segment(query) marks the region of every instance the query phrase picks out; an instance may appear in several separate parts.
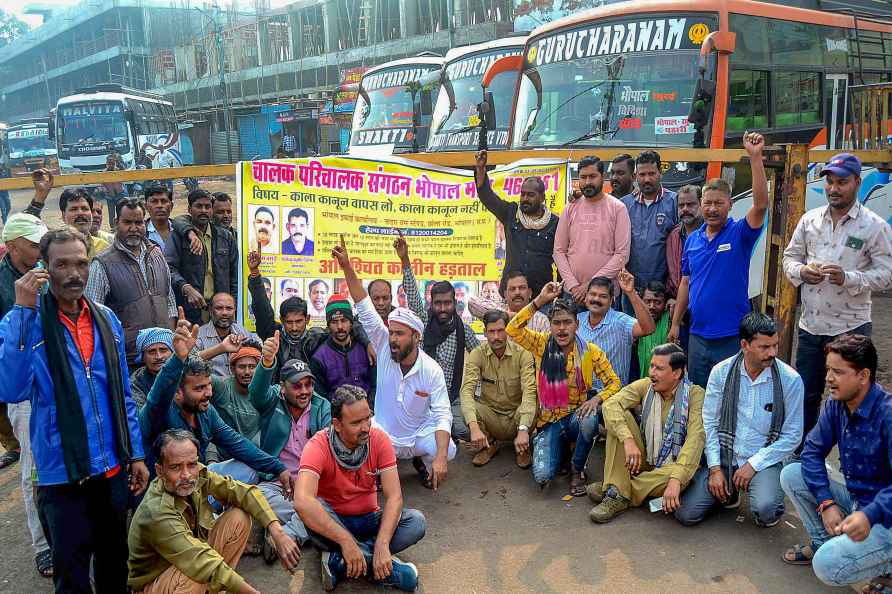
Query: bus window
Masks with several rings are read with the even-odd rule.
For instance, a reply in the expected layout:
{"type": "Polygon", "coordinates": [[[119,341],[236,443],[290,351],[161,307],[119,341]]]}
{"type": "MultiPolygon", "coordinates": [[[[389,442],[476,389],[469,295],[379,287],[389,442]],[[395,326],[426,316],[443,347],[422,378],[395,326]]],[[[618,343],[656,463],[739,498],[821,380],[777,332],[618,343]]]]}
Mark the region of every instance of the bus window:
{"type": "Polygon", "coordinates": [[[768,41],[766,24],[767,18],[736,14],[732,13],[729,17],[730,29],[737,34],[735,50],[731,57],[732,63],[739,64],[755,65],[767,64],[771,62],[770,50],[768,41]]]}
{"type": "Polygon", "coordinates": [[[820,77],[818,73],[802,72],[778,72],[774,74],[775,80],[775,126],[781,127],[811,124],[818,124],[822,122],[821,111],[820,77]]]}
{"type": "Polygon", "coordinates": [[[769,84],[769,73],[765,71],[743,70],[733,70],[730,77],[729,94],[729,103],[726,132],[739,132],[751,129],[763,129],[769,126],[768,92],[769,84]]]}
{"type": "Polygon", "coordinates": [[[784,65],[818,66],[823,64],[823,55],[821,43],[827,43],[818,39],[818,27],[806,23],[768,19],[768,36],[773,64],[784,65]]]}

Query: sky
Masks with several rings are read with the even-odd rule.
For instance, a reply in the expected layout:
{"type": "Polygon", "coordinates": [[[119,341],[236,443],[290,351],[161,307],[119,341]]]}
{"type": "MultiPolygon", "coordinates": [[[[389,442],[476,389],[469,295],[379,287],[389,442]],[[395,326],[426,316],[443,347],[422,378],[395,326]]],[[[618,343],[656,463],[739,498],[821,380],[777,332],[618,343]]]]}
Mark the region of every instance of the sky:
{"type": "MultiPolygon", "coordinates": [[[[78,4],[79,0],[12,0],[11,6],[3,6],[4,10],[10,11],[33,28],[41,24],[42,18],[36,15],[33,16],[24,14],[25,7],[32,3],[36,5],[45,6],[56,6],[63,7],[78,4]]],[[[289,4],[295,0],[270,0],[270,4],[271,8],[277,8],[289,4]]],[[[253,4],[252,0],[241,0],[239,3],[243,6],[250,6],[253,4]]],[[[219,0],[219,4],[224,7],[230,5],[230,0],[219,0]]],[[[205,0],[191,0],[191,5],[198,5],[203,4],[205,0]]],[[[182,3],[182,0],[172,0],[173,4],[178,5],[182,3]]]]}

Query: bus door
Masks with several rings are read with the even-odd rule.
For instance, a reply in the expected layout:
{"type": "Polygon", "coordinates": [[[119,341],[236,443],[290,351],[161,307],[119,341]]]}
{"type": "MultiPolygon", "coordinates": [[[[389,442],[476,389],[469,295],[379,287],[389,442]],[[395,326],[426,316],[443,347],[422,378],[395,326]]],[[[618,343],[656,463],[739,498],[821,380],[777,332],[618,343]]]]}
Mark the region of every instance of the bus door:
{"type": "Polygon", "coordinates": [[[848,96],[848,74],[828,74],[825,78],[825,91],[828,103],[827,115],[828,149],[842,149],[850,145],[846,141],[846,125],[849,119],[847,115],[849,107],[848,96]]]}

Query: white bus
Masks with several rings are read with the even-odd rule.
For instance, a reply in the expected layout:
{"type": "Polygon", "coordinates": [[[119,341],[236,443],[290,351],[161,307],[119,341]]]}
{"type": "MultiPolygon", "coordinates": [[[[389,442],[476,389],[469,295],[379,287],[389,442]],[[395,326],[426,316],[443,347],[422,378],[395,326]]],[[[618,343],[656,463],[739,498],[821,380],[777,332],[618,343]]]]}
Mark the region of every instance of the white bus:
{"type": "Polygon", "coordinates": [[[33,170],[44,167],[54,170],[58,169],[56,158],[57,151],[55,145],[51,139],[49,121],[46,117],[37,119],[23,120],[10,125],[6,128],[6,150],[8,157],[8,165],[13,175],[27,175],[33,170]]]}
{"type": "Polygon", "coordinates": [[[63,173],[100,171],[105,169],[107,157],[114,152],[118,154],[126,169],[134,169],[140,166],[155,168],[180,166],[184,164],[180,146],[180,136],[173,104],[157,95],[112,84],[101,84],[59,99],[56,110],[56,142],[60,167],[63,173]]]}
{"type": "MultiPolygon", "coordinates": [[[[476,150],[478,146],[479,128],[478,105],[484,100],[482,85],[483,76],[491,64],[500,58],[522,54],[527,37],[523,34],[474,45],[451,49],[446,55],[440,83],[440,88],[433,114],[430,135],[427,146],[427,152],[476,150]]],[[[510,71],[496,76],[487,89],[492,94],[495,110],[495,128],[487,131],[487,145],[489,149],[508,149],[508,134],[517,73],[510,71]]]]}
{"type": "Polygon", "coordinates": [[[363,74],[359,87],[352,123],[349,154],[377,156],[420,151],[426,147],[434,103],[436,99],[438,76],[443,64],[443,58],[434,56],[419,56],[389,62],[371,69],[363,74]],[[414,94],[410,89],[417,85],[422,85],[414,94]]]}

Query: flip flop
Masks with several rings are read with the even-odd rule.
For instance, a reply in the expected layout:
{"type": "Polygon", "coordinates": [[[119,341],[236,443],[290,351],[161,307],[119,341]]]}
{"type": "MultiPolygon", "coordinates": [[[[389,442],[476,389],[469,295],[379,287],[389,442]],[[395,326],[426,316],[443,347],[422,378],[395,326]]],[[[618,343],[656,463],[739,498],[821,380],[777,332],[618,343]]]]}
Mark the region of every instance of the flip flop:
{"type": "Polygon", "coordinates": [[[797,544],[783,553],[782,559],[785,563],[793,565],[811,565],[814,554],[814,551],[811,545],[805,545],[797,544]]]}
{"type": "Polygon", "coordinates": [[[885,576],[879,576],[874,578],[866,585],[861,590],[861,594],[888,594],[892,593],[892,577],[887,575],[885,576]]]}
{"type": "Polygon", "coordinates": [[[571,475],[569,487],[569,494],[575,497],[583,497],[587,495],[586,482],[585,474],[581,472],[573,472],[571,475]]]}
{"type": "Polygon", "coordinates": [[[432,480],[428,471],[420,457],[414,457],[412,463],[414,468],[418,474],[421,485],[428,489],[433,489],[432,480]]]}
{"type": "Polygon", "coordinates": [[[39,553],[35,556],[35,560],[37,571],[42,577],[49,578],[53,577],[54,569],[51,550],[48,549],[39,553]]]}

